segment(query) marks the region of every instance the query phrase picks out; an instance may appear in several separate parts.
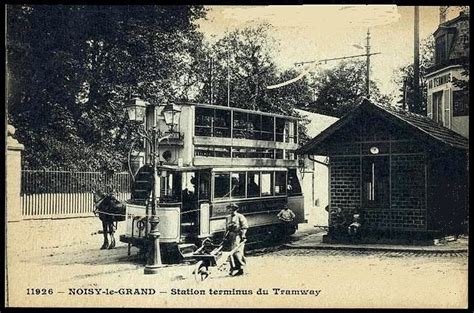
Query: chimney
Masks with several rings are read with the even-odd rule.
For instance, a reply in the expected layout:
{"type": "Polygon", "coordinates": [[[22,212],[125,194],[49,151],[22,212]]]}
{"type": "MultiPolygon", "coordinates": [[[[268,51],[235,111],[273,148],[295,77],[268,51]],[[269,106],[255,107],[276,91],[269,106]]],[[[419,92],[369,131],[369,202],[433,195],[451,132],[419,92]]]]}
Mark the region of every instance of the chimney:
{"type": "Polygon", "coordinates": [[[439,24],[441,24],[445,22],[446,22],[446,18],[447,14],[448,6],[440,6],[439,11],[439,24]]]}

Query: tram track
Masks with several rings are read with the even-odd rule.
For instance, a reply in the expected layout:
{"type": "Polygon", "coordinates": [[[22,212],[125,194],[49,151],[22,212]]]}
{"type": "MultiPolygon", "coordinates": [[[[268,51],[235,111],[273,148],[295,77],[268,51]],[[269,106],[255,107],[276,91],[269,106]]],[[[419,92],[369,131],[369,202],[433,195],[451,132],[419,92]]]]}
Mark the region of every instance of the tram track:
{"type": "MultiPolygon", "coordinates": [[[[439,251],[439,252],[407,251],[378,251],[356,250],[347,250],[325,249],[289,249],[282,247],[278,249],[273,249],[273,251],[269,251],[272,255],[279,256],[310,256],[314,255],[329,256],[374,256],[391,258],[406,257],[435,258],[444,258],[457,257],[468,258],[468,252],[450,252],[452,251],[445,252],[439,251]]],[[[257,251],[256,250],[255,255],[264,254],[257,251]]]]}

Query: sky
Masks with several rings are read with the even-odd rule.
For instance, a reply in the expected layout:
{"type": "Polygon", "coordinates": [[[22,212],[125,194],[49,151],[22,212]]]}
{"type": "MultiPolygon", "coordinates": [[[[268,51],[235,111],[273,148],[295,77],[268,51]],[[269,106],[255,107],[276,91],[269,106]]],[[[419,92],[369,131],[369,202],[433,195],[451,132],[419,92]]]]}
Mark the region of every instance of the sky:
{"type": "MultiPolygon", "coordinates": [[[[354,44],[365,46],[368,28],[371,35],[371,52],[378,52],[382,54],[371,56],[371,69],[372,77],[378,84],[382,92],[397,96],[399,87],[393,81],[395,70],[413,61],[414,51],[414,6],[377,5],[292,5],[290,6],[208,6],[207,19],[198,21],[200,29],[204,34],[207,40],[214,41],[223,36],[226,32],[245,26],[262,22],[266,22],[272,25],[272,35],[281,43],[275,51],[275,60],[278,66],[283,69],[294,67],[296,62],[316,60],[365,53],[365,49],[357,49],[354,44]]],[[[437,29],[439,22],[439,6],[420,6],[420,40],[429,36],[437,29]]],[[[458,15],[458,8],[450,7],[448,11],[448,20],[458,15]]]]}

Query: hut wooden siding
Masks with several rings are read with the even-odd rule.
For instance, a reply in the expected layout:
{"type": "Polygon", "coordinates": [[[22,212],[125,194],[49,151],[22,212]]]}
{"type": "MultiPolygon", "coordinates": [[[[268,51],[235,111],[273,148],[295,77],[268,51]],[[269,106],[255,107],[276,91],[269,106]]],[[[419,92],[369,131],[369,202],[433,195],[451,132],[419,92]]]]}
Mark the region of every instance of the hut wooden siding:
{"type": "Polygon", "coordinates": [[[330,159],[330,197],[329,202],[330,208],[341,208],[346,221],[350,222],[354,213],[361,213],[365,230],[392,234],[403,233],[420,233],[429,234],[454,231],[460,225],[467,214],[467,165],[466,150],[468,146],[467,139],[447,129],[441,129],[430,120],[424,117],[398,111],[364,100],[360,105],[296,152],[300,154],[327,155],[330,159]],[[368,200],[370,193],[366,177],[368,166],[372,165],[372,176],[375,170],[377,164],[379,178],[377,190],[377,201],[368,200]],[[429,130],[433,131],[437,137],[433,137],[429,130]]]}

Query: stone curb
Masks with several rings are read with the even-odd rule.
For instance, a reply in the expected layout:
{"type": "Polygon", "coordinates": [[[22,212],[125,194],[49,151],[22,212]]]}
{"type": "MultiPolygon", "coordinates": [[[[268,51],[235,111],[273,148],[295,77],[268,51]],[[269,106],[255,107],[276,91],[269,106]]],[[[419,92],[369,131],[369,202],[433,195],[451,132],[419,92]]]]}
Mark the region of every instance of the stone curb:
{"type": "Polygon", "coordinates": [[[362,246],[338,245],[329,245],[325,244],[311,245],[303,245],[285,244],[284,247],[292,249],[302,249],[325,250],[349,250],[368,251],[401,252],[424,253],[455,253],[468,252],[468,248],[455,248],[445,249],[423,248],[408,248],[386,247],[362,246]]]}

